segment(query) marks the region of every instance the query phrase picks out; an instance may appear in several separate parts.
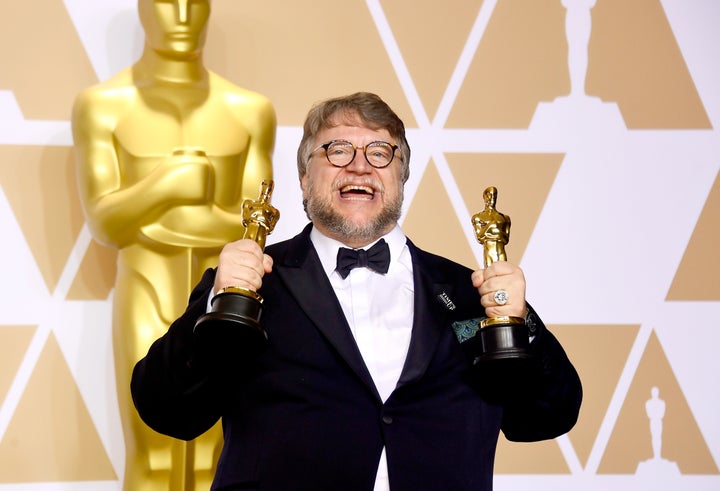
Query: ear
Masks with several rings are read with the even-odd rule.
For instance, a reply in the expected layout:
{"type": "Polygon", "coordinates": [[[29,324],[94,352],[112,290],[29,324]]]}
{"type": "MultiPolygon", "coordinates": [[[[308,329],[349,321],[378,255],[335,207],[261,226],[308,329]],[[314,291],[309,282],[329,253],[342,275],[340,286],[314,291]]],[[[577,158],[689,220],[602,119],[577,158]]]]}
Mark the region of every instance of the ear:
{"type": "Polygon", "coordinates": [[[306,193],[307,189],[308,175],[306,172],[305,174],[300,180],[300,186],[302,190],[303,198],[303,199],[307,199],[306,193]]]}

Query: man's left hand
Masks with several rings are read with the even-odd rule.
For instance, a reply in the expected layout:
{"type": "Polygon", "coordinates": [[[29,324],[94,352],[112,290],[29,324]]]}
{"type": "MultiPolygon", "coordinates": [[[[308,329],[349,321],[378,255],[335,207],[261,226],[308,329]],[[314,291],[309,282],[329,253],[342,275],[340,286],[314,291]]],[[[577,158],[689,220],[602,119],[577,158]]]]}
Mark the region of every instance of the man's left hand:
{"type": "Polygon", "coordinates": [[[481,298],[481,305],[485,308],[487,317],[511,316],[524,318],[527,314],[525,296],[526,284],[523,271],[517,266],[506,261],[496,261],[487,268],[474,271],[471,278],[473,286],[477,288],[481,298]],[[507,301],[501,305],[496,301],[495,294],[500,290],[504,290],[507,295],[507,301]]]}

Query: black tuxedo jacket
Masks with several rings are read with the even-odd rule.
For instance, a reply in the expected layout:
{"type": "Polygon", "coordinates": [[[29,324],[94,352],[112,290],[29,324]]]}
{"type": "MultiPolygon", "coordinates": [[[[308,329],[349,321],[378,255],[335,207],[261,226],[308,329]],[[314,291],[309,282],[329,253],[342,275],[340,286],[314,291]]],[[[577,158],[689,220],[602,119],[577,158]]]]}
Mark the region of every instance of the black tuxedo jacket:
{"type": "Polygon", "coordinates": [[[259,353],[248,353],[238,344],[219,339],[211,349],[211,363],[197,351],[193,331],[197,319],[205,312],[215,273],[209,269],[193,292],[187,310],[134,368],[131,389],[137,410],[146,423],[159,432],[181,439],[194,439],[222,418],[224,443],[212,489],[372,491],[382,447],[386,448],[391,491],[446,490],[490,490],[497,437],[501,429],[510,440],[530,441],[553,438],[569,430],[576,421],[582,395],[578,376],[558,342],[536,319],[531,347],[538,365],[518,382],[511,395],[499,396],[489,389],[501,374],[489,374],[473,364],[473,356],[451,328],[454,322],[485,316],[470,279],[471,269],[423,251],[408,242],[413,262],[415,289],[414,323],[408,355],[395,391],[383,405],[309,237],[310,225],[298,236],[265,249],[274,259],[273,271],[264,277],[260,293],[264,299],[261,322],[268,335],[268,346],[259,353]]]}

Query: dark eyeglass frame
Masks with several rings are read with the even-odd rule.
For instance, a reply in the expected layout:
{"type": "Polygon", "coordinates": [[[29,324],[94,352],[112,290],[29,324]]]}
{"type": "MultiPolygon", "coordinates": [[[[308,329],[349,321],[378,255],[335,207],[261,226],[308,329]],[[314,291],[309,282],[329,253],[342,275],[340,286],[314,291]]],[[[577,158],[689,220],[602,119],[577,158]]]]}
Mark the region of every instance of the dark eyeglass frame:
{"type": "Polygon", "coordinates": [[[371,142],[363,146],[357,146],[351,142],[343,139],[336,139],[328,142],[317,147],[312,153],[313,153],[322,148],[324,150],[327,161],[334,167],[343,168],[349,165],[355,158],[358,149],[362,149],[365,159],[372,167],[380,169],[389,166],[393,161],[399,147],[395,144],[380,140],[371,142]],[[337,164],[331,161],[328,151],[329,147],[337,143],[343,144],[353,148],[353,154],[346,164],[337,164]],[[379,145],[387,145],[392,151],[389,161],[383,165],[375,165],[368,157],[367,152],[368,148],[372,148],[379,145]]]}

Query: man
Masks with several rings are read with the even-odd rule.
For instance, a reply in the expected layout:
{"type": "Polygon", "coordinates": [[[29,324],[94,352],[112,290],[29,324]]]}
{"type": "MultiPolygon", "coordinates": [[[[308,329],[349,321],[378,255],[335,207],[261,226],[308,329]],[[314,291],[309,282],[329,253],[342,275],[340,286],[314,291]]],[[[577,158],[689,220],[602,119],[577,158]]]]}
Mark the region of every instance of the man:
{"type": "Polygon", "coordinates": [[[138,0],[138,14],[146,35],[144,51],[138,62],[109,79],[82,92],[76,99],[72,121],[81,199],[90,230],[97,241],[118,249],[118,269],[113,301],[113,344],[120,413],[122,418],[127,458],[124,489],[128,491],[155,491],[208,489],[214,475],[212,463],[221,440],[219,428],[190,444],[166,438],[148,429],[137,416],[127,391],[133,366],[146,352],[150,343],[165,332],[172,321],[183,312],[190,292],[208,266],[215,265],[222,246],[243,236],[241,209],[243,198],[255,197],[261,181],[272,177],[271,157],[275,135],[275,113],[267,97],[236,86],[204,67],[202,55],[210,12],[209,0],[138,0]]]}
{"type": "Polygon", "coordinates": [[[188,309],[135,367],[131,389],[140,416],[155,430],[180,438],[194,438],[222,417],[225,441],[212,489],[391,491],[444,490],[491,490],[494,452],[501,428],[510,440],[550,439],[569,430],[576,422],[581,396],[580,380],[561,347],[524,301],[525,281],[521,269],[501,261],[477,272],[423,251],[408,241],[398,226],[410,155],[403,123],[378,96],[360,93],[319,103],[309,113],[298,152],[298,170],[307,213],[311,223],[295,238],[269,246],[264,255],[256,243],[247,239],[225,245],[216,270],[208,270],[190,297],[188,309]],[[490,392],[482,367],[473,365],[474,354],[454,335],[452,324],[491,315],[532,317],[531,351],[539,361],[536,372],[526,374],[531,383],[500,399],[490,392]],[[255,353],[218,341],[213,362],[197,363],[212,357],[195,349],[193,331],[196,320],[207,311],[213,294],[232,286],[258,291],[264,299],[261,322],[268,335],[267,347],[255,353]],[[336,267],[336,256],[346,263],[343,248],[362,248],[359,268],[336,267]],[[382,251],[387,243],[390,264],[375,265],[375,245],[382,251]],[[493,302],[493,291],[506,289],[510,299],[503,306],[493,302]]]}

